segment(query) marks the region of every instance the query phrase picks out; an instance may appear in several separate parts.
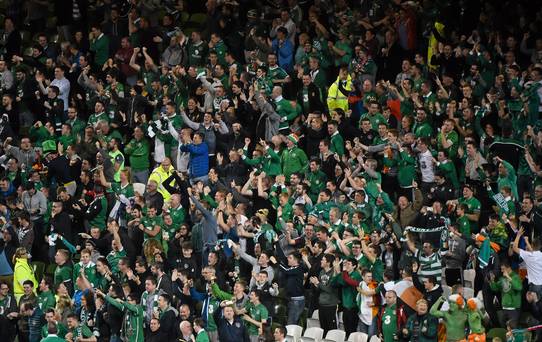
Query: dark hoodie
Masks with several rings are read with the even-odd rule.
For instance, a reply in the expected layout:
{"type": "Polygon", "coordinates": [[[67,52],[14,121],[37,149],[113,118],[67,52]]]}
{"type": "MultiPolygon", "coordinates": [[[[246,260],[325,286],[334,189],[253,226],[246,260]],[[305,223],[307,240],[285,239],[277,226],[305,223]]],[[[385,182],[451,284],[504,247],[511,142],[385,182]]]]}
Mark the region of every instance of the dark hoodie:
{"type": "Polygon", "coordinates": [[[178,311],[174,308],[170,306],[161,314],[160,321],[160,327],[159,331],[164,332],[167,338],[167,341],[175,341],[178,336],[178,325],[177,323],[178,311]]]}

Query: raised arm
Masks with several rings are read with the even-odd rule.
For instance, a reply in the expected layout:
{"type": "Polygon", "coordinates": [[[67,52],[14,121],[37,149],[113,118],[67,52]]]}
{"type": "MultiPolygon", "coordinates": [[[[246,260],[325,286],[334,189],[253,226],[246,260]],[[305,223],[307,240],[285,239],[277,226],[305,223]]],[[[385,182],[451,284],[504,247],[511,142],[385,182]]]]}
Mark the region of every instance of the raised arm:
{"type": "Polygon", "coordinates": [[[136,63],[137,54],[139,53],[140,49],[139,47],[135,47],[133,50],[133,53],[131,57],[129,62],[129,66],[138,72],[140,72],[141,68],[141,66],[136,63]]]}
{"type": "Polygon", "coordinates": [[[430,310],[430,314],[438,318],[444,318],[446,314],[442,311],[439,308],[441,304],[445,301],[444,297],[441,296],[433,305],[430,310]]]}

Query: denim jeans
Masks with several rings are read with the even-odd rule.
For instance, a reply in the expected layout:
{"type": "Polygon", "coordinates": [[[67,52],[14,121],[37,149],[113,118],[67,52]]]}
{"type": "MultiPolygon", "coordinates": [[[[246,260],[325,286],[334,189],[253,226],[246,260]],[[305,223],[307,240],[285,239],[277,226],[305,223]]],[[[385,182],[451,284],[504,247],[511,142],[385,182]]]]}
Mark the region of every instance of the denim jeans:
{"type": "Polygon", "coordinates": [[[116,335],[111,335],[110,338],[110,342],[122,342],[122,340],[120,336],[115,334],[116,335]]]}
{"type": "Polygon", "coordinates": [[[299,319],[302,314],[304,310],[305,304],[305,300],[304,298],[302,299],[290,299],[289,303],[288,304],[288,317],[287,324],[290,325],[294,324],[298,324],[299,319]]]}
{"type": "Polygon", "coordinates": [[[140,183],[147,184],[147,183],[149,176],[149,170],[142,170],[140,171],[132,171],[132,182],[135,183],[140,183]]]}

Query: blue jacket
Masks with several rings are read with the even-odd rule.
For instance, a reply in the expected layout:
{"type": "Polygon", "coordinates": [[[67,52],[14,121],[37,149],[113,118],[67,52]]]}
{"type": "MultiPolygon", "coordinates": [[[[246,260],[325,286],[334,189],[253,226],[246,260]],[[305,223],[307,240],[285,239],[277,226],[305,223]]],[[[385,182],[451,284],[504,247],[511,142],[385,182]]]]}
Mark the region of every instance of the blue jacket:
{"type": "Polygon", "coordinates": [[[209,170],[209,152],[207,144],[203,142],[197,145],[196,144],[182,145],[179,147],[181,151],[190,153],[190,178],[196,178],[208,175],[209,170]]]}
{"type": "Polygon", "coordinates": [[[272,43],[272,49],[274,53],[278,56],[278,65],[282,68],[287,72],[292,72],[293,68],[294,50],[294,46],[288,38],[280,45],[278,39],[274,39],[272,43]]]}

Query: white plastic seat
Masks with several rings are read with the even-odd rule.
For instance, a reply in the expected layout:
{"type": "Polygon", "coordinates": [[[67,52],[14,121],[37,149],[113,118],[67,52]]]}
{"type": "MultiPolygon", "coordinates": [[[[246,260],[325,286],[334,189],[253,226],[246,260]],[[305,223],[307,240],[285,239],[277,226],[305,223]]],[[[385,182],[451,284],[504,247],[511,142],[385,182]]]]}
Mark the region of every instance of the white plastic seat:
{"type": "Polygon", "coordinates": [[[307,318],[306,325],[307,329],[314,327],[320,328],[319,314],[319,310],[314,310],[312,314],[311,318],[307,318]]]}
{"type": "Polygon", "coordinates": [[[464,287],[468,287],[473,288],[476,274],[476,271],[472,269],[468,269],[463,271],[463,277],[464,287]]]}
{"type": "Polygon", "coordinates": [[[288,325],[286,326],[287,332],[287,336],[292,337],[294,342],[298,342],[301,337],[303,332],[303,328],[301,326],[297,325],[288,325]]]}
{"type": "Polygon", "coordinates": [[[301,337],[300,341],[305,342],[321,342],[321,341],[323,337],[324,330],[318,327],[310,327],[312,328],[307,328],[305,332],[304,333],[303,337],[301,337]]]}
{"type": "Polygon", "coordinates": [[[368,336],[366,333],[360,332],[354,332],[350,334],[347,341],[350,342],[367,342],[368,338],[368,336]]]}
{"type": "Polygon", "coordinates": [[[343,342],[344,342],[346,337],[346,333],[344,330],[334,329],[328,331],[324,340],[324,341],[343,342]]]}
{"type": "Polygon", "coordinates": [[[463,294],[465,299],[467,300],[475,297],[475,294],[474,289],[468,287],[464,287],[463,290],[463,294]]]}
{"type": "Polygon", "coordinates": [[[446,285],[442,285],[443,295],[444,298],[448,298],[452,293],[452,288],[450,286],[446,285]]]}
{"type": "Polygon", "coordinates": [[[140,195],[144,195],[146,189],[146,185],[142,183],[133,183],[134,192],[136,192],[140,194],[140,195]]]}
{"type": "Polygon", "coordinates": [[[381,340],[378,336],[374,335],[370,338],[369,342],[381,342],[381,340]]]}
{"type": "MultiPolygon", "coordinates": [[[[344,330],[344,329],[343,313],[342,311],[338,313],[337,317],[337,321],[338,329],[340,330],[344,330]]],[[[346,339],[346,336],[345,337],[346,339]]]]}

